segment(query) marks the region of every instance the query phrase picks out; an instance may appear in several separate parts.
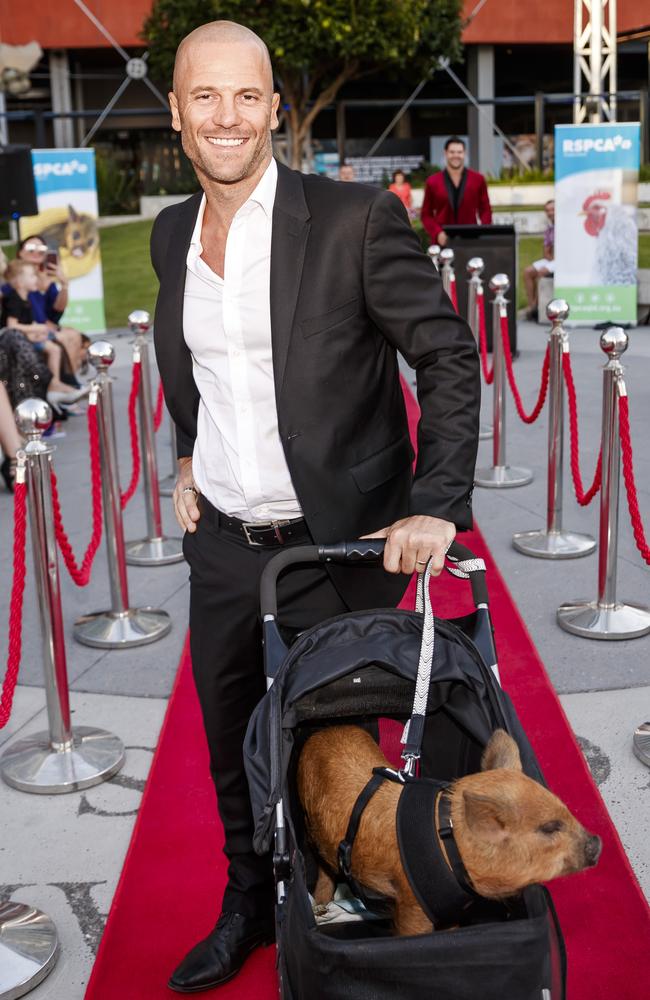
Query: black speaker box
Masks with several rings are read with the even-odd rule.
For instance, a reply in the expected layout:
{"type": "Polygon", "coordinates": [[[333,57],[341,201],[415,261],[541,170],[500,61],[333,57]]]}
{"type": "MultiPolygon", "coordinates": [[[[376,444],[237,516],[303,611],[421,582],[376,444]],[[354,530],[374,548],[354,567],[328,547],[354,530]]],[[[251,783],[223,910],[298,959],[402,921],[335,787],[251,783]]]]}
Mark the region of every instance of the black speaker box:
{"type": "Polygon", "coordinates": [[[30,146],[21,145],[0,146],[0,218],[5,219],[17,218],[23,216],[36,215],[38,211],[30,146]]]}
{"type": "Polygon", "coordinates": [[[467,277],[466,266],[470,258],[478,256],[484,259],[485,267],[482,277],[484,283],[486,314],[486,329],[488,350],[492,351],[493,332],[492,327],[492,294],[489,290],[489,279],[496,273],[505,273],[511,281],[507,297],[508,302],[507,309],[511,350],[514,355],[517,350],[517,306],[517,241],[515,229],[510,225],[450,225],[444,227],[448,237],[448,246],[454,250],[455,257],[454,262],[459,311],[462,316],[467,317],[467,277]]]}

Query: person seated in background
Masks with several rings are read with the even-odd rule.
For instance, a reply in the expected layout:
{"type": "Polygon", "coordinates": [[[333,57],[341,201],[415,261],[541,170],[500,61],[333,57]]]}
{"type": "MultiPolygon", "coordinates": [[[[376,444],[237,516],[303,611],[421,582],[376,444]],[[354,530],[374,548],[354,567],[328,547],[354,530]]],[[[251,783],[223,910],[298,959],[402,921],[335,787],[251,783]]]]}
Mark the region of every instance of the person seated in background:
{"type": "Polygon", "coordinates": [[[58,260],[48,260],[48,245],[40,235],[33,235],[22,240],[18,245],[17,258],[33,264],[37,268],[38,286],[29,296],[35,322],[44,323],[48,326],[49,338],[54,339],[64,347],[67,357],[63,359],[62,372],[62,380],[79,387],[76,377],[85,360],[90,338],[74,328],[60,325],[60,319],[68,304],[68,281],[58,260]]]}
{"type": "Polygon", "coordinates": [[[545,213],[548,221],[545,229],[543,241],[543,256],[525,268],[523,274],[527,305],[523,312],[522,318],[534,321],[538,320],[538,285],[541,277],[552,277],[554,273],[554,237],[555,203],[551,198],[544,206],[545,213]]]}
{"type": "Polygon", "coordinates": [[[59,402],[73,403],[87,393],[86,389],[76,390],[62,381],[60,376],[62,349],[58,343],[48,339],[48,328],[46,323],[35,323],[29,293],[37,289],[38,283],[37,271],[33,264],[17,259],[8,265],[5,275],[6,282],[0,304],[0,327],[18,331],[35,347],[41,344],[52,377],[49,386],[51,401],[55,404],[59,402]]]}
{"type": "Polygon", "coordinates": [[[427,178],[421,213],[421,221],[432,242],[444,247],[448,240],[444,227],[448,225],[486,225],[492,223],[492,213],[485,179],[481,173],[465,167],[466,147],[463,138],[452,136],[445,142],[445,168],[427,178]]]}
{"type": "Polygon", "coordinates": [[[395,194],[401,200],[411,218],[413,212],[412,199],[412,191],[410,183],[408,182],[404,171],[398,169],[393,172],[392,178],[392,182],[389,186],[388,190],[395,194]]]}
{"type": "Polygon", "coordinates": [[[338,177],[339,181],[349,182],[353,182],[356,180],[354,166],[344,162],[339,166],[338,177]]]}
{"type": "Polygon", "coordinates": [[[10,400],[4,383],[0,381],[0,446],[4,457],[0,465],[0,473],[8,491],[13,492],[15,477],[17,451],[21,448],[23,443],[15,421],[10,400]]]}

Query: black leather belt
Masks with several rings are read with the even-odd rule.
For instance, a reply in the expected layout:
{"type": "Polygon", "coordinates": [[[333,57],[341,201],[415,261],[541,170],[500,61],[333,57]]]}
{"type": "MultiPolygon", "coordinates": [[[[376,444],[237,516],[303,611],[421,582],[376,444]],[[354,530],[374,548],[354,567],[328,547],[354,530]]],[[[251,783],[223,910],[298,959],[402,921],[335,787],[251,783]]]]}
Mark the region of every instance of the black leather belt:
{"type": "Polygon", "coordinates": [[[273,520],[265,522],[246,522],[224,513],[215,508],[205,497],[199,496],[198,501],[202,516],[214,526],[245,541],[249,545],[255,547],[273,548],[292,542],[311,542],[311,537],[304,518],[298,518],[282,520],[273,520]]]}

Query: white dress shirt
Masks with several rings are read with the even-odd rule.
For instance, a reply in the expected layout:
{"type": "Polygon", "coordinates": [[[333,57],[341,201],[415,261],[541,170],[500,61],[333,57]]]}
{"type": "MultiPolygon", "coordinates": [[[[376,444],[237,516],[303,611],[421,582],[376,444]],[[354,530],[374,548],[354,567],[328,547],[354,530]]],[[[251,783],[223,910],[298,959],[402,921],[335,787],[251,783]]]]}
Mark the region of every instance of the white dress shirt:
{"type": "Polygon", "coordinates": [[[234,217],[227,236],[223,279],[202,258],[201,232],[206,200],[202,199],[188,254],[183,317],[184,338],[193,358],[193,376],[200,395],[197,432],[193,455],[193,474],[198,489],[219,511],[252,522],[301,517],[301,508],[297,500],[279,436],[273,372],[270,311],[270,270],[272,215],[277,183],[277,166],[273,158],[254,191],[234,217]]]}

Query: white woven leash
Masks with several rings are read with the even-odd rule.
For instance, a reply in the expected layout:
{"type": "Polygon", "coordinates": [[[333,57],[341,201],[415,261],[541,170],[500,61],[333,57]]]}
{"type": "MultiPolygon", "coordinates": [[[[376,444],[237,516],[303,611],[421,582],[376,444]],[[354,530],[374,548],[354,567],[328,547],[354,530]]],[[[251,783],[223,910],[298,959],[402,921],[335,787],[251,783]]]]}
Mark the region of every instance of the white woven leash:
{"type": "MultiPolygon", "coordinates": [[[[428,559],[424,573],[418,573],[416,601],[415,611],[424,615],[422,635],[412,715],[425,716],[427,708],[435,640],[434,616],[430,598],[429,586],[431,571],[431,558],[428,559]]],[[[407,743],[410,723],[410,719],[406,724],[401,739],[402,745],[407,743]]]]}
{"type": "Polygon", "coordinates": [[[479,571],[486,571],[485,561],[479,558],[474,558],[466,560],[457,560],[447,555],[447,559],[455,565],[452,566],[446,565],[445,568],[450,574],[458,578],[469,579],[472,572],[479,571]]]}
{"type": "MultiPolygon", "coordinates": [[[[431,557],[428,559],[424,572],[418,574],[415,611],[424,615],[423,627],[412,715],[425,716],[427,708],[434,651],[435,639],[434,617],[430,596],[431,557]]],[[[446,554],[447,559],[455,565],[445,567],[448,572],[459,578],[469,579],[471,572],[485,571],[486,567],[484,561],[478,557],[460,561],[446,554]]],[[[410,725],[410,719],[405,725],[401,740],[402,745],[407,744],[410,725]]]]}

